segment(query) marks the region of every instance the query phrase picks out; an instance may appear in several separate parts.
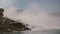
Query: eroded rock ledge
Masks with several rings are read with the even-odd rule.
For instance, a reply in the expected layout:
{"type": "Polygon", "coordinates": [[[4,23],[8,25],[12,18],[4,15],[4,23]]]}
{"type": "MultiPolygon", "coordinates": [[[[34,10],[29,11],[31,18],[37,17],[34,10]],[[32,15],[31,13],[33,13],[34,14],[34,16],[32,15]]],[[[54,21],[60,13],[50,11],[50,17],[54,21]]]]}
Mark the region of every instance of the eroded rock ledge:
{"type": "Polygon", "coordinates": [[[26,27],[27,26],[22,23],[12,20],[8,18],[3,17],[3,15],[4,9],[0,8],[0,31],[9,32],[14,31],[12,30],[19,31],[30,30],[32,30],[30,28],[26,27]]]}

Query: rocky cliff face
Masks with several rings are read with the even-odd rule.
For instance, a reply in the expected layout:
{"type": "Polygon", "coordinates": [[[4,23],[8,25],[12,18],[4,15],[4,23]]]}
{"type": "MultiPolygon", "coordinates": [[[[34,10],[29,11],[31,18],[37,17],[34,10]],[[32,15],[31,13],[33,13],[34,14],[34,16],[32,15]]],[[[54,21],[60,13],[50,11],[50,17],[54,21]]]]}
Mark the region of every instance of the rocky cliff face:
{"type": "Polygon", "coordinates": [[[19,31],[30,30],[31,30],[31,29],[27,27],[22,23],[12,20],[8,18],[3,17],[3,15],[4,9],[0,8],[0,31],[6,31],[4,32],[9,31],[13,31],[14,30],[19,31]]]}

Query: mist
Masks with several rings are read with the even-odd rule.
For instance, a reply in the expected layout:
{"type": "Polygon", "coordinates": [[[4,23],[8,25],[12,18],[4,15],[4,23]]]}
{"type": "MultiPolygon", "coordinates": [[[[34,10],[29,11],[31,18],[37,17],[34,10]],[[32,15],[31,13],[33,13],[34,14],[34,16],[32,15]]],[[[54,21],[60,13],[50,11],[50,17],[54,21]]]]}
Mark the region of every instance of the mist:
{"type": "Polygon", "coordinates": [[[20,8],[20,9],[13,6],[10,7],[6,9],[5,10],[3,14],[4,14],[4,17],[10,18],[10,19],[21,22],[22,23],[30,25],[28,26],[30,27],[34,30],[38,30],[49,29],[60,29],[60,16],[55,16],[59,14],[57,12],[55,15],[55,12],[47,14],[49,13],[45,12],[47,11],[41,8],[43,7],[39,7],[41,6],[37,3],[33,3],[31,4],[30,4],[29,8],[23,9],[20,8]],[[20,11],[21,10],[23,11],[20,11]],[[53,16],[53,14],[54,14],[54,15],[53,16]]]}

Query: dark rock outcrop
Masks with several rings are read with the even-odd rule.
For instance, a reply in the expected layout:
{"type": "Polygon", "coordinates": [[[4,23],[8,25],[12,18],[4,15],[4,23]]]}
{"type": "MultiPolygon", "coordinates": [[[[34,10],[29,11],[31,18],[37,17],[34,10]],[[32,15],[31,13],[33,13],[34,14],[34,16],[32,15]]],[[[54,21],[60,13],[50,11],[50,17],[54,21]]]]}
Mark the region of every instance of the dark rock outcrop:
{"type": "Polygon", "coordinates": [[[11,31],[15,30],[18,31],[30,30],[31,30],[31,29],[27,27],[22,23],[12,20],[8,18],[3,17],[3,15],[4,9],[0,8],[0,31],[8,32],[11,31]]]}

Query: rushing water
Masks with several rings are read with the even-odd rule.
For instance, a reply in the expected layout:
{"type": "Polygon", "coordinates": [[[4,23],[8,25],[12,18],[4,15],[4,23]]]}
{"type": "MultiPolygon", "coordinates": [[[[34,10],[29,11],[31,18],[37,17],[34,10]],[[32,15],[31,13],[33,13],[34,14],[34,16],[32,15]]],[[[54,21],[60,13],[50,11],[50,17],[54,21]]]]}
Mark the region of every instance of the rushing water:
{"type": "Polygon", "coordinates": [[[48,30],[43,30],[39,31],[41,30],[35,31],[26,31],[20,32],[20,31],[8,32],[0,32],[0,34],[60,34],[60,29],[50,29],[48,30]]]}

